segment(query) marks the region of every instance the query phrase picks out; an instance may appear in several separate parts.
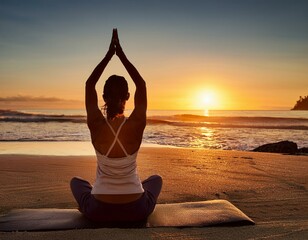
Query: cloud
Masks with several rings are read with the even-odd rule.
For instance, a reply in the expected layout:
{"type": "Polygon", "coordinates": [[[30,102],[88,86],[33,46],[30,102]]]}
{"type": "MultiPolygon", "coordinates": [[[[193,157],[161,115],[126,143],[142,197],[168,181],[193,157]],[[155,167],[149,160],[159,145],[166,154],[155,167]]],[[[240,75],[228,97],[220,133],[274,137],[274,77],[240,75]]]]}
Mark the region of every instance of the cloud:
{"type": "Polygon", "coordinates": [[[18,95],[16,96],[0,97],[0,108],[3,109],[19,109],[28,108],[32,109],[39,108],[45,108],[50,109],[48,108],[66,109],[71,108],[73,109],[78,108],[82,108],[83,106],[83,102],[78,100],[74,100],[64,99],[54,97],[38,96],[30,96],[18,95]]]}
{"type": "Polygon", "coordinates": [[[69,101],[67,100],[53,97],[49,97],[39,96],[40,97],[27,96],[17,95],[19,96],[1,97],[0,98],[0,102],[29,102],[33,101],[38,102],[54,102],[65,101],[69,101]]]}

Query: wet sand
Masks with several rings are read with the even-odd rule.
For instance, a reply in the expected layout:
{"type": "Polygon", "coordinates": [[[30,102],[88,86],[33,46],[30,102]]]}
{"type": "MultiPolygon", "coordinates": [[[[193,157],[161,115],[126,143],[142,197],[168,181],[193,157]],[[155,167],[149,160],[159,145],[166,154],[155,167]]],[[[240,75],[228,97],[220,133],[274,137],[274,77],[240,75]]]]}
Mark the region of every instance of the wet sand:
{"type": "MultiPolygon", "coordinates": [[[[232,151],[170,148],[153,148],[143,147],[138,157],[138,170],[142,179],[153,174],[160,174],[164,180],[163,189],[159,199],[159,203],[164,203],[221,199],[227,199],[255,221],[256,226],[232,227],[186,228],[118,229],[74,230],[63,231],[0,233],[0,239],[101,239],[105,238],[112,239],[308,239],[308,156],[297,156],[263,153],[232,151]]],[[[93,182],[95,175],[96,161],[95,156],[54,156],[24,155],[0,155],[0,214],[16,208],[77,208],[69,188],[69,181],[74,176],[79,176],[93,182]]]]}

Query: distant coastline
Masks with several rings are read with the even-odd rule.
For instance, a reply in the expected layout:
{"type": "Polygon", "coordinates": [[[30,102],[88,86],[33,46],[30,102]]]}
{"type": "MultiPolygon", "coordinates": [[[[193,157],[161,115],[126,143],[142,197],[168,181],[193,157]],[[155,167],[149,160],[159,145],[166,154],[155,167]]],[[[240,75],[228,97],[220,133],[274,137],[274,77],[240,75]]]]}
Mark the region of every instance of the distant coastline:
{"type": "Polygon", "coordinates": [[[301,95],[299,99],[291,110],[308,110],[308,95],[303,97],[301,95]]]}

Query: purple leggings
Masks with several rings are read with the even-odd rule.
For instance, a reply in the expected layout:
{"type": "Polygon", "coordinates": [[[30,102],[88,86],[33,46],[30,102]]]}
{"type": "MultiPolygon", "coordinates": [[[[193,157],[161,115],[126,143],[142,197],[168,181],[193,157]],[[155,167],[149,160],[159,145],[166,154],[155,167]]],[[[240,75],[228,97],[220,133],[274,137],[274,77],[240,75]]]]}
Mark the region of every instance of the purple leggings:
{"type": "Polygon", "coordinates": [[[127,203],[121,204],[115,204],[102,202],[94,198],[94,197],[91,193],[92,188],[91,184],[87,181],[77,177],[72,178],[70,186],[73,194],[79,206],[79,210],[89,219],[93,221],[106,222],[130,222],[145,221],[147,218],[153,211],[155,207],[157,199],[160,193],[162,186],[162,179],[159,175],[154,175],[143,181],[142,184],[144,189],[144,193],[140,198],[135,201],[127,203]]]}

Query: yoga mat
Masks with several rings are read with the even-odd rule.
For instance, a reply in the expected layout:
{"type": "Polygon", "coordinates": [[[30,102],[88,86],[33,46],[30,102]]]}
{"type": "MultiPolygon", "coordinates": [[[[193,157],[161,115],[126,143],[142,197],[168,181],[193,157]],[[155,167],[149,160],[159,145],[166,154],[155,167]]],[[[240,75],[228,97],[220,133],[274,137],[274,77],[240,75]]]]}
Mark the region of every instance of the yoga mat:
{"type": "Polygon", "coordinates": [[[8,214],[0,216],[0,231],[32,231],[55,230],[80,229],[89,228],[118,227],[200,227],[220,225],[242,225],[255,224],[252,220],[237,208],[229,202],[225,200],[213,200],[211,201],[192,202],[163,204],[157,204],[155,209],[146,222],[132,223],[120,223],[116,224],[98,223],[92,222],[87,219],[76,209],[21,209],[11,210],[8,214]]]}

